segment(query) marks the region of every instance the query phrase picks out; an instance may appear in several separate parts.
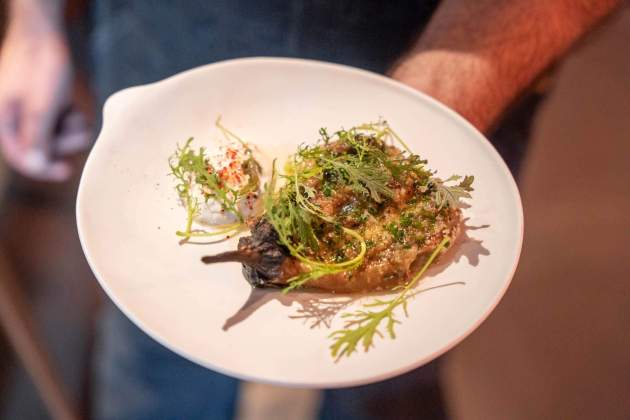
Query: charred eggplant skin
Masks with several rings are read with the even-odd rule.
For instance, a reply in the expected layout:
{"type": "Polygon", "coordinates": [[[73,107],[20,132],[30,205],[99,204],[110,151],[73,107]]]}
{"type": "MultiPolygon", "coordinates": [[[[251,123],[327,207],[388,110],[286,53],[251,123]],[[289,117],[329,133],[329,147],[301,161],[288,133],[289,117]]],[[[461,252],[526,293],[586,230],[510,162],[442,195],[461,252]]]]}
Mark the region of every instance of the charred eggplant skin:
{"type": "Polygon", "coordinates": [[[290,257],[288,249],[279,243],[279,237],[275,228],[263,217],[255,221],[251,231],[251,235],[239,239],[237,250],[224,252],[219,254],[209,255],[202,257],[201,261],[206,264],[211,264],[223,262],[240,262],[243,266],[243,273],[247,281],[254,287],[280,287],[284,285],[281,281],[283,277],[283,267],[290,257]]]}
{"type": "Polygon", "coordinates": [[[265,287],[281,287],[277,282],[282,276],[282,266],[284,261],[290,257],[290,253],[284,246],[279,243],[279,236],[271,224],[263,217],[256,222],[251,231],[251,236],[240,238],[238,245],[238,251],[244,254],[248,254],[254,256],[255,263],[251,264],[243,261],[243,273],[247,281],[254,287],[262,288],[265,287]]]}

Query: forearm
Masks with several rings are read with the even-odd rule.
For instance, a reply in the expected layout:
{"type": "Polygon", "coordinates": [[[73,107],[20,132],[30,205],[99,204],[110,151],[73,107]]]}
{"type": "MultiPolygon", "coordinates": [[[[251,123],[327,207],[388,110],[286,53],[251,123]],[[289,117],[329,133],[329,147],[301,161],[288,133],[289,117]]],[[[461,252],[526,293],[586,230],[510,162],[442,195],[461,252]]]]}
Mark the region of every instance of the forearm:
{"type": "Polygon", "coordinates": [[[393,77],[440,100],[456,110],[482,131],[487,131],[509,105],[544,69],[565,52],[575,41],[615,8],[619,0],[444,0],[426,30],[408,54],[402,58],[392,72],[393,77]]]}
{"type": "Polygon", "coordinates": [[[63,28],[63,13],[65,4],[65,0],[9,0],[9,26],[14,29],[18,29],[22,32],[36,33],[49,32],[62,32],[63,28]]]}

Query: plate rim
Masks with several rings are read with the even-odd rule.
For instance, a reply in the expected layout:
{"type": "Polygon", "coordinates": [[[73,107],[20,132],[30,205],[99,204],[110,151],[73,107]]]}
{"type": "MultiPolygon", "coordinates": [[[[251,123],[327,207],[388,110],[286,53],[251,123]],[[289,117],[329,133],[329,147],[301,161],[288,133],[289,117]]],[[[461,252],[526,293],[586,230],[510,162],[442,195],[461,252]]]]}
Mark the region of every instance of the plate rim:
{"type": "Polygon", "coordinates": [[[433,97],[386,76],[366,70],[342,64],[310,59],[266,56],[253,56],[219,61],[195,67],[154,82],[128,87],[111,94],[104,103],[102,113],[102,123],[97,137],[83,167],[77,192],[75,213],[80,244],[91,271],[108,297],[122,313],[146,334],[170,351],[205,368],[242,380],[292,388],[335,389],[365,385],[390,379],[419,368],[451,350],[476,330],[489,316],[503,298],[513,279],[520,260],[524,234],[524,217],[521,196],[515,180],[506,163],[488,139],[475,127],[457,112],[433,97]],[[502,172],[508,180],[509,188],[515,201],[518,230],[516,253],[508,278],[494,296],[479,318],[462,334],[438,349],[411,363],[385,373],[369,375],[354,380],[328,381],[313,381],[289,382],[258,377],[226,369],[203,360],[171,344],[148,326],[118,299],[96,268],[93,255],[89,251],[84,232],[85,228],[82,210],[85,206],[82,197],[86,188],[86,173],[95,158],[109,115],[116,104],[124,97],[140,94],[145,90],[186,77],[191,74],[215,68],[257,63],[262,64],[286,64],[320,68],[352,74],[386,84],[395,89],[400,90],[427,103],[450,116],[453,122],[462,126],[472,134],[494,158],[502,172]]]}

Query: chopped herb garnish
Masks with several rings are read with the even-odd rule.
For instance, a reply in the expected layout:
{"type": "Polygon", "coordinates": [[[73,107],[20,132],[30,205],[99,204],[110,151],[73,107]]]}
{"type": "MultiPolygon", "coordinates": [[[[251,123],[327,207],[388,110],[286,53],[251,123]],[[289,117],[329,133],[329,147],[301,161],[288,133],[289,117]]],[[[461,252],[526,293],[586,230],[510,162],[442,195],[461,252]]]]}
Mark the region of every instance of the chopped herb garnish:
{"type": "Polygon", "coordinates": [[[404,242],[405,238],[405,234],[404,230],[399,228],[399,226],[394,223],[390,223],[385,227],[392,236],[395,242],[402,243],[404,242]]]}
{"type": "Polygon", "coordinates": [[[413,220],[414,215],[410,213],[402,213],[400,216],[400,226],[404,228],[404,227],[408,227],[412,225],[414,218],[413,220]]]}

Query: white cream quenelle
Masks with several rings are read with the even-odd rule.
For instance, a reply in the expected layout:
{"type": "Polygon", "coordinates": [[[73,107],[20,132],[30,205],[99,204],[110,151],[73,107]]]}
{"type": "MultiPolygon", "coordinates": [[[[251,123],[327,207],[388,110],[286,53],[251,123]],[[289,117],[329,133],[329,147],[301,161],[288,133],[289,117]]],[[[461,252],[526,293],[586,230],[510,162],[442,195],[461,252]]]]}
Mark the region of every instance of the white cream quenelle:
{"type": "MultiPolygon", "coordinates": [[[[236,191],[241,191],[249,185],[252,177],[246,170],[247,166],[245,162],[250,159],[247,148],[240,143],[223,141],[214,151],[208,149],[208,171],[215,171],[227,190],[236,191]]],[[[222,225],[239,222],[239,216],[233,212],[227,211],[217,199],[213,198],[215,194],[209,186],[194,182],[194,174],[189,174],[192,180],[191,193],[199,203],[199,208],[193,220],[197,223],[210,227],[217,225],[222,225]]],[[[236,199],[237,209],[245,219],[251,215],[257,207],[259,192],[258,188],[236,199]]],[[[184,202],[180,200],[181,204],[185,206],[184,202]]]]}

